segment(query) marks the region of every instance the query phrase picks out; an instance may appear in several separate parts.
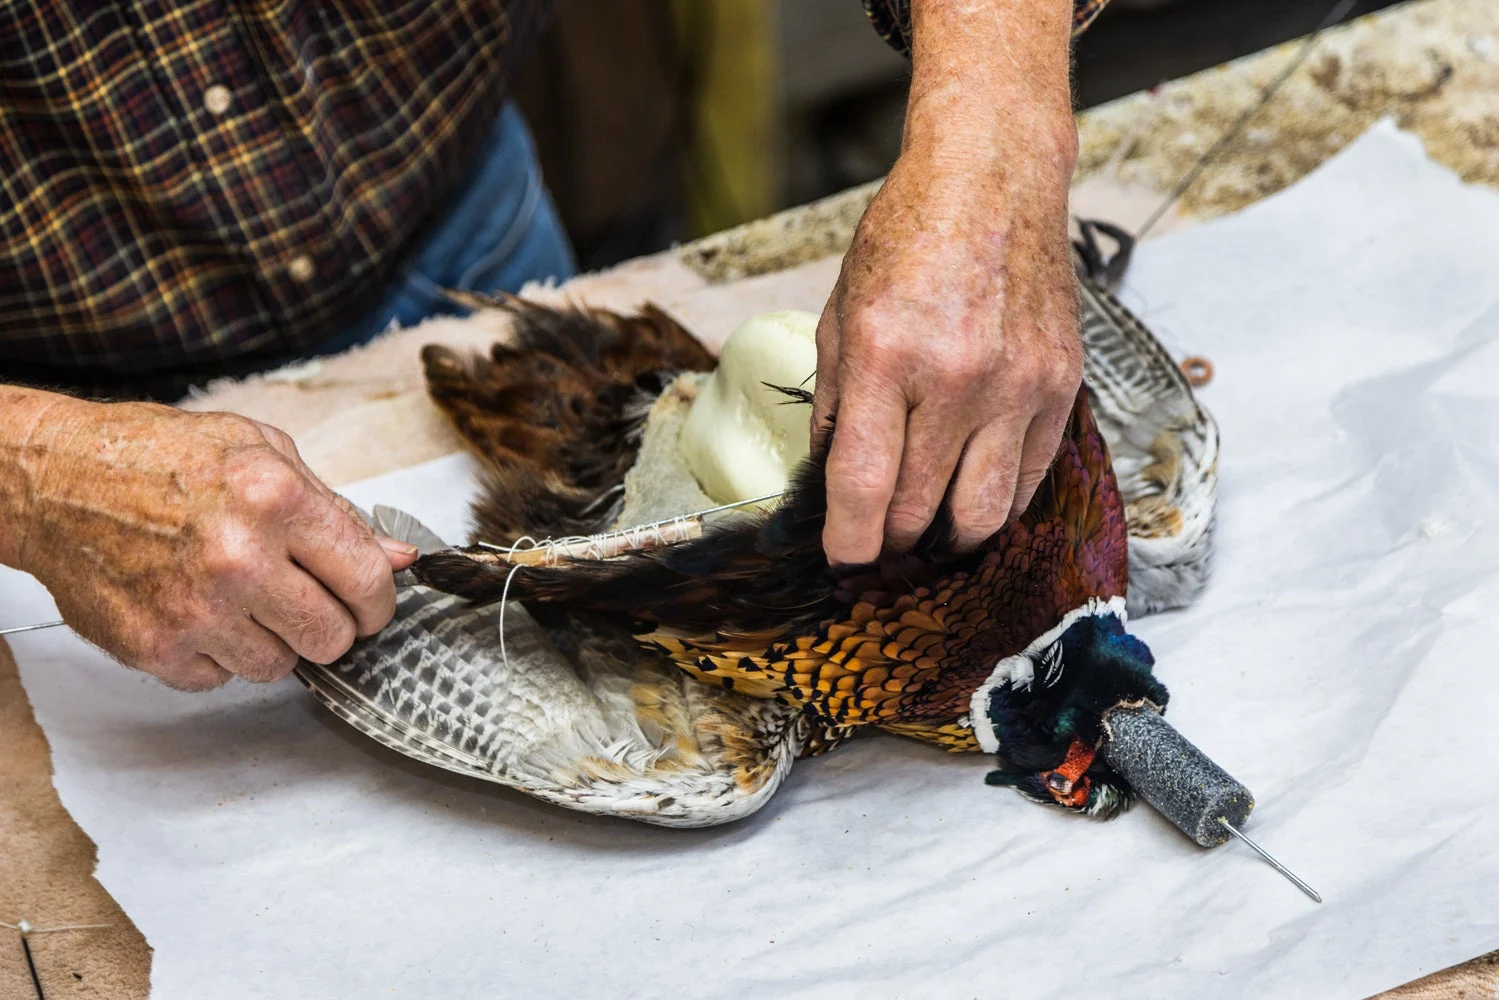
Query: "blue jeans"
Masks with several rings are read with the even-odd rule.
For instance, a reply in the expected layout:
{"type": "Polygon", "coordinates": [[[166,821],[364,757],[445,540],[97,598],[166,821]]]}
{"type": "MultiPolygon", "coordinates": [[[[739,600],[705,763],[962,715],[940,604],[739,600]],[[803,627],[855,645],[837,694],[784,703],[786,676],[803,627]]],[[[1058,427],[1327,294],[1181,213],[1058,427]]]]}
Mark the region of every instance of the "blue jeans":
{"type": "Polygon", "coordinates": [[[420,243],[410,252],[379,304],[314,349],[312,354],[331,354],[365,343],[395,324],[409,327],[432,315],[465,313],[441,294],[443,288],[482,292],[516,291],[531,280],[567,280],[576,270],[572,250],[541,177],[532,137],[518,109],[507,102],[465,179],[461,181],[420,243]]]}

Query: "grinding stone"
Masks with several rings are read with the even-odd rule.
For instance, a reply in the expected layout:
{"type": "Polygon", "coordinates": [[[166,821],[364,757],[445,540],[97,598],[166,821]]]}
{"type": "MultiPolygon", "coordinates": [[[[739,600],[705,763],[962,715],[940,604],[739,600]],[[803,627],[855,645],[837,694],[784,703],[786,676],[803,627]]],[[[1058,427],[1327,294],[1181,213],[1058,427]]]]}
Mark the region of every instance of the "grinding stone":
{"type": "Polygon", "coordinates": [[[1104,720],[1108,736],[1100,752],[1109,765],[1127,781],[1134,791],[1202,847],[1217,847],[1232,836],[1219,821],[1220,816],[1241,830],[1254,807],[1253,794],[1187,740],[1156,711],[1148,707],[1119,706],[1105,713],[1104,720]]]}

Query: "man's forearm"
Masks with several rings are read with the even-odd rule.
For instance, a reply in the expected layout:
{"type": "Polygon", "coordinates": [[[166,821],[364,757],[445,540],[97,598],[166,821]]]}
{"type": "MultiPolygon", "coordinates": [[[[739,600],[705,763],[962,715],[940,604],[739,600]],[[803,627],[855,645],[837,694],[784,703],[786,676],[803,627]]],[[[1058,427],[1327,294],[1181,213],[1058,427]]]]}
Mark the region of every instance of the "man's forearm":
{"type": "Polygon", "coordinates": [[[1071,115],[1070,58],[1073,6],[1070,0],[913,0],[911,7],[913,73],[903,150],[919,150],[936,162],[961,164],[966,170],[981,162],[1018,167],[1021,160],[1070,175],[1076,157],[1077,141],[1071,115]]]}
{"type": "Polygon", "coordinates": [[[41,462],[45,458],[46,446],[39,431],[79,402],[71,397],[39,390],[0,385],[0,565],[21,568],[25,536],[41,462]]]}

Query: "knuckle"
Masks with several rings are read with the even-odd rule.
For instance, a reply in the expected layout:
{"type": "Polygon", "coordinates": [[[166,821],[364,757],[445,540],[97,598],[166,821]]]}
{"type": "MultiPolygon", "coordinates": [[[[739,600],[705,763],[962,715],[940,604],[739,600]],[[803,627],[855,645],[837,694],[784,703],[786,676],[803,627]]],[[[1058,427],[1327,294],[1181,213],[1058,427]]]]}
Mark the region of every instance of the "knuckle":
{"type": "Polygon", "coordinates": [[[1034,469],[1023,471],[1017,479],[1014,494],[1014,503],[1028,502],[1037,490],[1046,473],[1046,467],[1042,466],[1034,469]]]}
{"type": "Polygon", "coordinates": [[[1027,399],[1050,395],[1053,388],[1048,366],[1036,359],[1024,356],[1012,365],[1008,373],[1008,380],[1012,388],[1020,398],[1027,399]]]}
{"type": "Polygon", "coordinates": [[[870,305],[862,308],[846,317],[842,325],[843,340],[869,365],[894,364],[918,353],[917,346],[907,334],[899,319],[890,315],[882,307],[870,305]]]}
{"type": "Polygon", "coordinates": [[[353,563],[353,571],[350,577],[351,597],[361,601],[372,601],[384,597],[387,591],[393,593],[393,582],[388,560],[378,551],[372,554],[367,550],[371,547],[379,548],[371,545],[362,545],[352,553],[353,563]]]}
{"type": "Polygon", "coordinates": [[[829,460],[827,471],[829,493],[837,499],[856,501],[867,501],[881,498],[889,492],[889,480],[887,470],[879,463],[861,464],[856,461],[844,460],[839,461],[829,460]]]}
{"type": "Polygon", "coordinates": [[[169,687],[186,692],[203,692],[220,687],[228,681],[229,675],[203,656],[193,654],[181,658],[157,671],[149,671],[169,687]]]}
{"type": "Polygon", "coordinates": [[[993,469],[978,488],[953,504],[953,519],[959,531],[982,531],[990,533],[1003,525],[1009,517],[1015,494],[1016,474],[1013,466],[1009,465],[993,469]]]}
{"type": "Polygon", "coordinates": [[[184,669],[184,663],[192,658],[185,656],[172,635],[153,632],[144,636],[138,641],[120,650],[120,659],[129,666],[159,676],[184,669]]]}
{"type": "Polygon", "coordinates": [[[317,664],[330,664],[347,652],[357,637],[354,622],[346,616],[328,613],[315,617],[304,632],[304,654],[307,659],[317,664]]]}
{"type": "Polygon", "coordinates": [[[258,426],[261,433],[272,447],[290,457],[299,454],[293,439],[288,433],[275,426],[260,424],[258,426]]]}
{"type": "Polygon", "coordinates": [[[176,690],[189,693],[200,693],[213,690],[224,685],[229,678],[220,671],[208,666],[191,666],[160,678],[166,685],[176,690]]]}
{"type": "Polygon", "coordinates": [[[221,585],[208,588],[192,594],[172,608],[172,622],[182,639],[176,644],[184,649],[192,644],[190,637],[202,637],[210,634],[222,627],[225,622],[224,608],[228,606],[226,588],[221,585]]]}
{"type": "MultiPolygon", "coordinates": [[[[250,532],[232,523],[222,527],[207,543],[201,560],[203,569],[210,579],[221,582],[227,580],[238,581],[254,575],[262,555],[250,532]]],[[[205,616],[201,609],[191,616],[200,618],[205,616]]]]}
{"type": "Polygon", "coordinates": [[[961,394],[980,387],[988,380],[992,373],[992,368],[985,353],[974,349],[965,347],[948,352],[942,356],[933,375],[935,381],[939,387],[948,392],[961,394]]]}
{"type": "Polygon", "coordinates": [[[924,528],[934,515],[941,501],[943,490],[949,477],[942,476],[933,469],[925,469],[914,475],[909,474],[911,470],[903,471],[902,479],[890,500],[886,513],[886,523],[924,528]]]}
{"type": "Polygon", "coordinates": [[[275,681],[283,679],[291,674],[295,670],[300,658],[292,651],[286,650],[269,657],[265,665],[266,671],[264,678],[268,681],[275,681]]]}
{"type": "Polygon", "coordinates": [[[245,508],[257,514],[268,515],[280,513],[294,506],[305,496],[307,485],[300,473],[289,465],[284,457],[265,447],[248,450],[243,457],[232,461],[227,478],[235,500],[245,508]]]}
{"type": "Polygon", "coordinates": [[[297,655],[286,647],[267,647],[244,651],[232,669],[234,673],[251,682],[260,683],[278,680],[290,674],[298,662],[297,655]]]}
{"type": "Polygon", "coordinates": [[[1060,411],[1065,411],[1071,408],[1081,385],[1081,372],[1074,378],[1070,377],[1052,380],[1044,390],[1043,399],[1053,408],[1060,411]]]}
{"type": "Polygon", "coordinates": [[[392,618],[395,608],[395,588],[388,561],[382,556],[379,561],[362,559],[348,576],[346,588],[339,593],[357,626],[356,635],[371,635],[383,628],[392,618]]]}
{"type": "MultiPolygon", "coordinates": [[[[356,629],[355,638],[366,637],[375,635],[382,631],[393,619],[395,611],[395,604],[393,599],[388,603],[383,602],[372,612],[368,612],[364,617],[368,620],[356,629]]],[[[339,653],[347,652],[349,646],[339,653]]]]}
{"type": "Polygon", "coordinates": [[[208,412],[197,416],[214,435],[230,443],[246,445],[254,445],[261,438],[256,422],[240,415],[224,412],[208,412]]]}
{"type": "Polygon", "coordinates": [[[1083,373],[1083,353],[1081,345],[1061,352],[1045,369],[1049,381],[1055,390],[1070,397],[1076,390],[1081,382],[1083,373]]]}
{"type": "Polygon", "coordinates": [[[858,536],[848,535],[834,531],[831,527],[824,532],[823,542],[825,553],[830,560],[836,564],[849,565],[860,565],[872,562],[879,557],[882,541],[877,532],[858,536]]]}
{"type": "Polygon", "coordinates": [[[931,522],[934,511],[913,505],[892,505],[886,517],[886,533],[898,537],[907,537],[921,534],[931,522]]]}
{"type": "Polygon", "coordinates": [[[967,536],[988,537],[1004,525],[1008,518],[1011,506],[1010,501],[991,494],[975,499],[962,508],[954,511],[954,522],[959,533],[967,536]]]}

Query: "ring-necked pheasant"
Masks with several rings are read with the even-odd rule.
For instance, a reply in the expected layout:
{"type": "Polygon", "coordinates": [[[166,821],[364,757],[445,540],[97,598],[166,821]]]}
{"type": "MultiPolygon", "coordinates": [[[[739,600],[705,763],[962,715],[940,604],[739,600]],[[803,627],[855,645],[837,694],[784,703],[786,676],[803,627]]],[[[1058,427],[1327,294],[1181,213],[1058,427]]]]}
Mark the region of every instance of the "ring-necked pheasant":
{"type": "MultiPolygon", "coordinates": [[[[990,781],[1012,785],[1036,799],[1107,817],[1128,802],[1128,790],[1095,754],[1103,711],[1123,701],[1166,701],[1147,648],[1124,628],[1127,584],[1137,576],[1129,607],[1144,611],[1186,603],[1205,578],[1216,472],[1216,429],[1154,338],[1112,299],[1085,283],[1086,376],[1055,463],[1026,513],[970,556],[946,557],[940,521],[912,552],[850,571],[829,570],[820,543],[824,506],[820,458],[809,459],[775,513],[716,526],[701,540],[613,560],[515,569],[488,547],[428,554],[414,568],[422,583],[481,606],[518,599],[532,615],[512,612],[506,630],[530,629],[573,662],[604,708],[634,715],[626,734],[605,717],[610,734],[520,760],[493,718],[474,726],[448,711],[422,753],[447,740],[456,754],[432,762],[478,773],[577,807],[690,826],[730,819],[762,803],[797,753],[825,749],[859,728],[876,728],[961,750],[985,749],[1001,761],[990,781]],[[595,681],[610,670],[634,679],[624,705],[614,705],[595,681]],[[579,658],[593,639],[609,647],[608,657],[579,658]],[[1109,429],[1118,454],[1113,463],[1100,424],[1109,429]],[[619,640],[637,636],[633,656],[619,640]]],[[[596,311],[553,310],[509,299],[517,335],[486,359],[465,360],[437,347],[424,354],[432,396],[454,419],[490,471],[485,497],[476,508],[477,540],[503,547],[521,538],[593,534],[612,526],[650,405],[675,374],[712,365],[696,341],[660,311],[627,318],[596,311]]],[[[462,684],[484,688],[485,708],[505,691],[461,668],[462,684]]],[[[465,627],[465,665],[474,658],[481,631],[465,627]]],[[[454,679],[435,677],[431,691],[447,697],[454,679]]]]}

